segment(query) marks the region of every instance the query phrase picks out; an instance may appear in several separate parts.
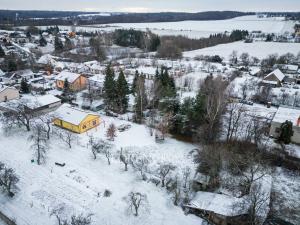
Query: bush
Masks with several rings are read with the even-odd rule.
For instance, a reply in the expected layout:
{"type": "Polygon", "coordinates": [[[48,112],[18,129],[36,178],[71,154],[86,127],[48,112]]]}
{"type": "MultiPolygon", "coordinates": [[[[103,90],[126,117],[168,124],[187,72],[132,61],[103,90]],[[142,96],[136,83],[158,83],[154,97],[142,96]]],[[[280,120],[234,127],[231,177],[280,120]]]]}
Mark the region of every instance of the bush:
{"type": "Polygon", "coordinates": [[[106,189],[105,189],[104,193],[104,197],[109,197],[113,194],[112,193],[110,190],[106,189]]]}

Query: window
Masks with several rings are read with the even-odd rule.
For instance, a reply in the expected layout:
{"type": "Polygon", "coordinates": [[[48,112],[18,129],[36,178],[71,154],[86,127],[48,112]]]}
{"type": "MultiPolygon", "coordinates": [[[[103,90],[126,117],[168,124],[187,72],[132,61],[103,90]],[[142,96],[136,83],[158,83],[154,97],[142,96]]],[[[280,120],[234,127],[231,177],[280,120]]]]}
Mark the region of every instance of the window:
{"type": "Polygon", "coordinates": [[[85,129],[86,129],[86,125],[83,125],[82,128],[85,129]]]}
{"type": "Polygon", "coordinates": [[[94,124],[92,125],[96,125],[97,123],[95,119],[92,123],[94,124]]]}
{"type": "Polygon", "coordinates": [[[275,133],[280,133],[280,128],[275,128],[275,133]]]}
{"type": "Polygon", "coordinates": [[[7,102],[8,101],[8,97],[6,96],[4,96],[4,101],[7,102]]]}

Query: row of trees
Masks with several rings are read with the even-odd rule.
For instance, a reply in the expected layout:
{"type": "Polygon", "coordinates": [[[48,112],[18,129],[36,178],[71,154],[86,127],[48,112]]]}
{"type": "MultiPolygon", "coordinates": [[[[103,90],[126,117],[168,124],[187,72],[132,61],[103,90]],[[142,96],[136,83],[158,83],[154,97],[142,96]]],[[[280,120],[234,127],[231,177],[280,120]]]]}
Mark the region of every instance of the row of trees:
{"type": "Polygon", "coordinates": [[[116,112],[121,113],[125,113],[128,107],[128,99],[129,89],[128,84],[125,78],[124,74],[122,70],[120,70],[117,80],[115,80],[115,73],[113,69],[109,65],[106,69],[105,75],[104,88],[104,100],[106,107],[107,110],[116,112]]]}

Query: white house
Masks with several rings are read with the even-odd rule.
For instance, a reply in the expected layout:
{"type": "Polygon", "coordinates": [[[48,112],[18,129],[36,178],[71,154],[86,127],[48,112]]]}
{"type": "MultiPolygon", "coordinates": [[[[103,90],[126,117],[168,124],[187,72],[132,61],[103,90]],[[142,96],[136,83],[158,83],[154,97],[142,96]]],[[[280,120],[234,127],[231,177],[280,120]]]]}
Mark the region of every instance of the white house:
{"type": "Polygon", "coordinates": [[[105,77],[106,76],[102,74],[98,74],[93,76],[89,78],[88,77],[88,82],[89,88],[93,90],[97,90],[100,94],[101,93],[103,92],[105,77]]]}
{"type": "Polygon", "coordinates": [[[19,92],[16,88],[13,87],[3,86],[1,87],[0,88],[0,102],[5,102],[10,100],[17,99],[20,97],[19,92]]]}
{"type": "Polygon", "coordinates": [[[262,82],[265,85],[267,85],[275,87],[279,87],[281,86],[283,81],[285,77],[285,76],[281,71],[280,69],[277,69],[273,71],[272,72],[265,76],[262,82]]]}
{"type": "Polygon", "coordinates": [[[34,78],[34,73],[29,69],[24,69],[26,70],[22,70],[11,72],[9,72],[2,76],[2,82],[5,84],[11,84],[20,83],[22,80],[23,79],[29,80],[34,78]]]}
{"type": "Polygon", "coordinates": [[[288,121],[292,122],[293,126],[294,135],[291,137],[291,142],[300,144],[300,109],[290,108],[280,106],[282,107],[279,107],[271,123],[270,132],[269,131],[270,136],[275,138],[279,137],[281,124],[287,121],[288,121]]]}

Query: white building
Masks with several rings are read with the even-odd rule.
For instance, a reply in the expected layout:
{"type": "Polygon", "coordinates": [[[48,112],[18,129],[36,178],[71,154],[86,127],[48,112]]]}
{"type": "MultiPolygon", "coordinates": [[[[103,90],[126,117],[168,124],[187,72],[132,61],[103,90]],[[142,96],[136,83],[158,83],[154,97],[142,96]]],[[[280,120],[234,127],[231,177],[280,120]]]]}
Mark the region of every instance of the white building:
{"type": "Polygon", "coordinates": [[[285,107],[279,107],[271,123],[270,133],[269,131],[270,136],[275,138],[279,137],[281,124],[287,121],[288,121],[292,122],[293,126],[294,135],[291,137],[291,142],[300,144],[300,109],[289,108],[285,107]]]}

